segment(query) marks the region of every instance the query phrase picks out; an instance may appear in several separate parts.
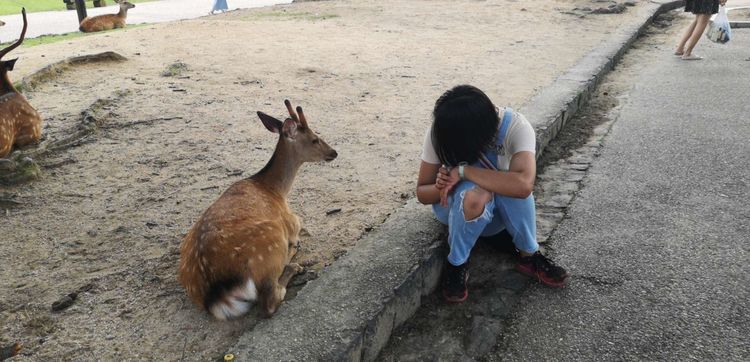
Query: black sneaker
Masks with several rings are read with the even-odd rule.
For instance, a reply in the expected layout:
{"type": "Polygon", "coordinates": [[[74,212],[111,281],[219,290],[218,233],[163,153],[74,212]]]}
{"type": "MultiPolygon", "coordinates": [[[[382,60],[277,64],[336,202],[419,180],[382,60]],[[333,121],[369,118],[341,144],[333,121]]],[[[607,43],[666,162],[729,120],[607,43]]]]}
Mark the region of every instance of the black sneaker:
{"type": "Polygon", "coordinates": [[[516,270],[528,276],[535,277],[543,284],[555,288],[561,288],[565,286],[569,278],[568,272],[564,269],[556,265],[550,260],[538,251],[531,256],[521,257],[520,262],[515,266],[516,270]]]}
{"type": "Polygon", "coordinates": [[[444,273],[443,288],[443,296],[448,303],[463,303],[468,297],[467,280],[468,282],[468,268],[466,263],[460,266],[454,266],[447,262],[446,263],[447,265],[444,273]]]}

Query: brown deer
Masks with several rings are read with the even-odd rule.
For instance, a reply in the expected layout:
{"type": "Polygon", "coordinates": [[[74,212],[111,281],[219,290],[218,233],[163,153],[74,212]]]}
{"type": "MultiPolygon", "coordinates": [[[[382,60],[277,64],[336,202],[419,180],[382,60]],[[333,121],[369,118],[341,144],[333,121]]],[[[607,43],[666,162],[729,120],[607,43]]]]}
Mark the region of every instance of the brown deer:
{"type": "Polygon", "coordinates": [[[123,28],[127,25],[125,24],[128,9],[135,8],[135,5],[127,1],[121,0],[116,1],[120,7],[118,14],[110,14],[100,15],[83,19],[80,24],[79,30],[83,32],[95,32],[114,29],[117,28],[123,28]]]}
{"type": "Polygon", "coordinates": [[[192,227],[182,241],[179,271],[179,279],[192,301],[220,320],[236,317],[247,313],[253,301],[258,301],[263,312],[269,317],[274,314],[286,294],[286,287],[290,279],[302,270],[302,266],[290,262],[298,249],[301,220],[290,209],[286,199],[298,170],[304,162],[333,161],[338,153],[310,129],[301,107],[295,113],[289,101],[284,100],[290,117],[282,122],[262,112],[256,112],[264,125],[269,131],[280,134],[274,153],[264,168],[254,175],[231,185],[203,214],[192,227]]]}
{"type": "Polygon", "coordinates": [[[25,7],[21,12],[24,23],[19,40],[0,51],[0,158],[4,158],[9,154],[14,146],[23,146],[40,141],[42,120],[37,111],[30,105],[25,97],[18,92],[9,78],[8,72],[12,71],[18,58],[6,61],[1,60],[4,56],[17,47],[23,42],[27,28],[27,21],[25,7]]]}

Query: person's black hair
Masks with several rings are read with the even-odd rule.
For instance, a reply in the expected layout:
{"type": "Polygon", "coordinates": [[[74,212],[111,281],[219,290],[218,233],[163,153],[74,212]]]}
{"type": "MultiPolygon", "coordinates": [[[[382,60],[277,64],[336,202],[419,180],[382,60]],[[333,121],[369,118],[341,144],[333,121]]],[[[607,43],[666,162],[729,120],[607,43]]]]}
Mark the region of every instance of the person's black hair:
{"type": "Polygon", "coordinates": [[[431,134],[433,146],[442,164],[449,166],[455,166],[462,162],[473,163],[477,161],[481,152],[493,142],[499,122],[497,109],[486,94],[474,86],[468,85],[459,85],[447,91],[436,101],[433,113],[433,122],[431,134]]]}

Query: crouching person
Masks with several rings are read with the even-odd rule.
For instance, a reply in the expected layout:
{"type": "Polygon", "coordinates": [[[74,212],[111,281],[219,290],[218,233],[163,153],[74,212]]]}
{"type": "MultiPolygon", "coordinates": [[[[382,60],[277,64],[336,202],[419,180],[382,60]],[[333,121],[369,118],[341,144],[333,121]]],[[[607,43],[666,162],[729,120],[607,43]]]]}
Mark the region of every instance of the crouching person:
{"type": "Polygon", "coordinates": [[[437,219],[448,226],[450,251],[443,279],[443,295],[448,302],[459,303],[467,300],[468,262],[471,250],[480,236],[492,236],[506,229],[513,241],[521,256],[515,270],[534,277],[547,286],[563,288],[568,278],[568,273],[539,252],[536,235],[535,203],[532,193],[536,176],[535,135],[533,128],[524,117],[508,108],[498,110],[483,91],[468,85],[460,85],[446,92],[437,100],[433,112],[433,123],[425,138],[418,179],[417,196],[421,203],[432,205],[437,219]]]}

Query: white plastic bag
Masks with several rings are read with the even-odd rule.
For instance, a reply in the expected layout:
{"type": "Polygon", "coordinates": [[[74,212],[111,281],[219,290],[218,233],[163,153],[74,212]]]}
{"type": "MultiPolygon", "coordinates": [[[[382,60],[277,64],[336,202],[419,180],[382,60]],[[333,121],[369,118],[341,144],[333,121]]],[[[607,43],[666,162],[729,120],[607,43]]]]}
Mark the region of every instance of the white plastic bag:
{"type": "Polygon", "coordinates": [[[718,13],[709,25],[706,35],[711,41],[722,44],[726,43],[730,40],[731,36],[731,30],[729,22],[727,15],[726,7],[722,5],[719,9],[718,13]]]}

